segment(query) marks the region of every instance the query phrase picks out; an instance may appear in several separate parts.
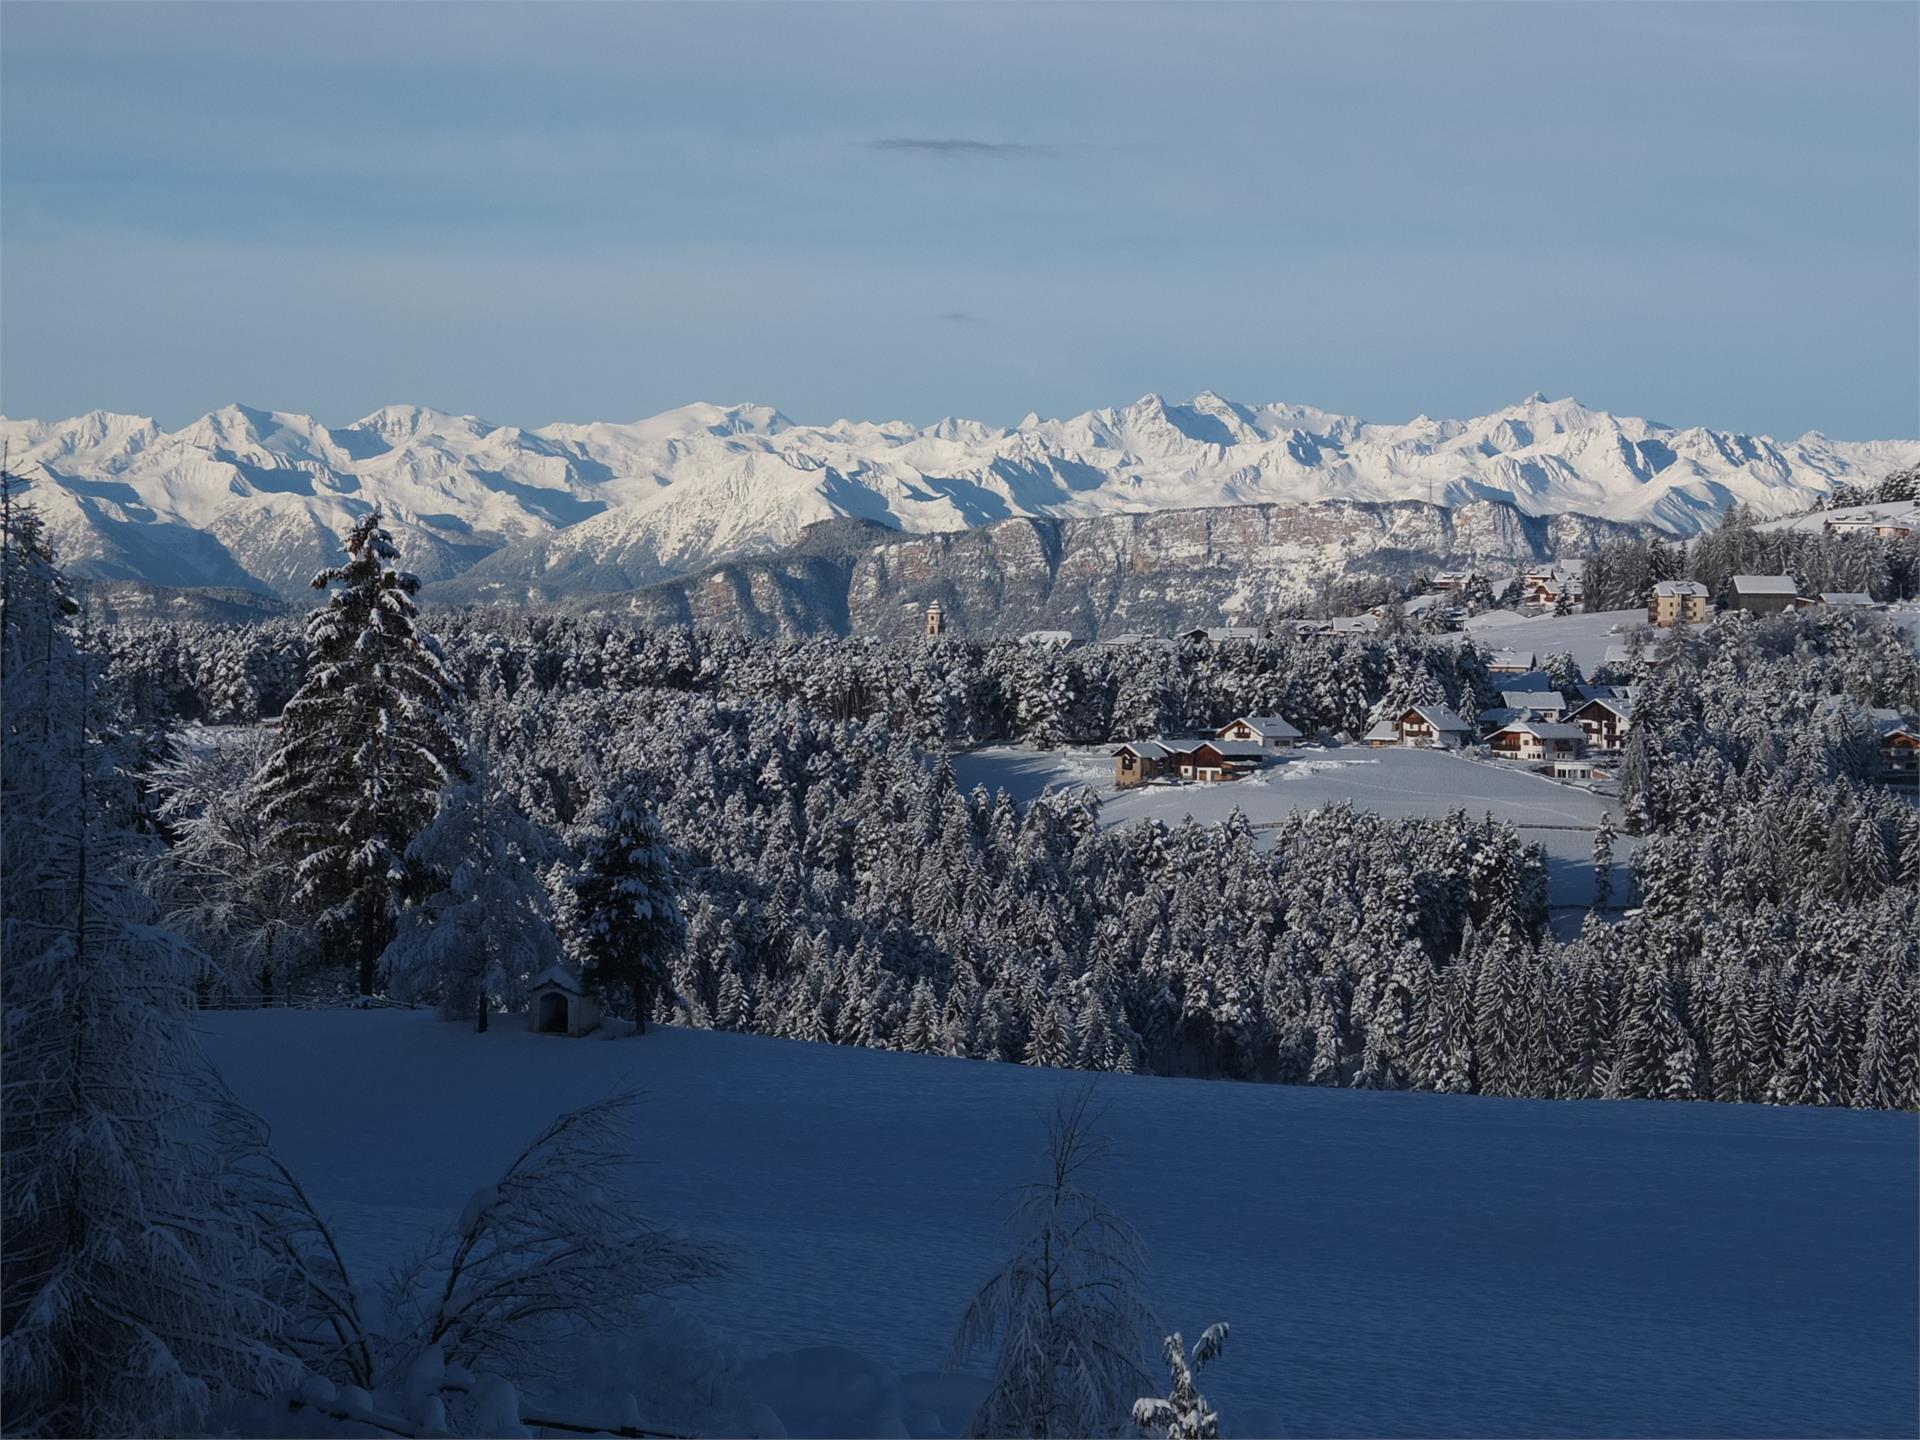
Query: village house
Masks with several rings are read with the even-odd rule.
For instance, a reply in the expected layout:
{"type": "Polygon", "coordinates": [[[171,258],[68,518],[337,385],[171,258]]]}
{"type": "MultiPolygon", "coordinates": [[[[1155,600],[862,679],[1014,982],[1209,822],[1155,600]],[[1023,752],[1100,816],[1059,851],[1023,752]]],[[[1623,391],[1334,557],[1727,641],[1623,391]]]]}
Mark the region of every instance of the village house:
{"type": "Polygon", "coordinates": [[[1885,778],[1895,780],[1920,780],[1920,722],[1903,717],[1881,723],[1878,730],[1878,745],[1885,778]]]}
{"type": "Polygon", "coordinates": [[[1755,614],[1770,614],[1795,609],[1797,601],[1797,588],[1793,577],[1784,575],[1734,575],[1731,582],[1729,608],[1755,614]]]}
{"type": "Polygon", "coordinates": [[[1536,659],[1534,652],[1509,649],[1495,649],[1486,655],[1486,667],[1491,675],[1511,675],[1524,674],[1534,670],[1536,659]]]}
{"type": "Polygon", "coordinates": [[[1496,757],[1524,761],[1576,759],[1584,754],[1587,734],[1581,726],[1540,721],[1516,721],[1501,728],[1488,737],[1486,743],[1496,757]]]}
{"type": "Polygon", "coordinates": [[[1885,514],[1872,513],[1833,517],[1823,522],[1826,533],[1843,535],[1872,534],[1884,539],[1904,538],[1912,534],[1916,524],[1915,512],[1885,514]]]}
{"type": "Polygon", "coordinates": [[[1431,583],[1436,591],[1450,591],[1464,588],[1481,577],[1478,571],[1471,569],[1445,570],[1436,573],[1431,583]]]}
{"type": "Polygon", "coordinates": [[[1550,763],[1550,772],[1554,779],[1582,781],[1592,780],[1594,773],[1592,763],[1585,759],[1560,759],[1550,763]]]}
{"type": "Polygon", "coordinates": [[[1227,741],[1250,742],[1258,744],[1266,751],[1278,751],[1292,748],[1303,738],[1302,733],[1283,718],[1276,715],[1240,717],[1222,727],[1216,734],[1217,739],[1227,741]]]}
{"type": "Polygon", "coordinates": [[[1459,748],[1466,744],[1472,732],[1467,723],[1446,706],[1428,704],[1409,707],[1397,716],[1381,720],[1365,734],[1365,743],[1376,748],[1389,745],[1401,745],[1425,748],[1459,748]]]}
{"type": "Polygon", "coordinates": [[[1667,580],[1654,583],[1648,603],[1648,624],[1668,629],[1682,620],[1690,624],[1703,623],[1708,617],[1709,594],[1706,587],[1699,582],[1686,580],[1667,580]]]}
{"type": "Polygon", "coordinates": [[[1236,780],[1261,768],[1267,753],[1264,746],[1256,742],[1221,740],[1202,740],[1175,757],[1176,767],[1183,778],[1202,783],[1214,783],[1236,780]]]}
{"type": "Polygon", "coordinates": [[[1259,769],[1270,751],[1259,741],[1190,738],[1166,740],[1143,740],[1130,742],[1114,749],[1116,788],[1132,788],[1158,779],[1176,777],[1198,783],[1218,783],[1236,780],[1259,769]]]}
{"type": "Polygon", "coordinates": [[[1566,712],[1565,698],[1556,690],[1502,690],[1501,705],[1519,718],[1535,718],[1558,722],[1566,712]]]}
{"type": "Polygon", "coordinates": [[[1521,580],[1522,604],[1540,607],[1555,607],[1564,595],[1576,607],[1583,599],[1584,577],[1582,572],[1548,566],[1529,569],[1521,580]]]}
{"type": "Polygon", "coordinates": [[[1181,632],[1179,638],[1188,642],[1218,645],[1228,643],[1255,643],[1263,638],[1262,627],[1225,626],[1221,627],[1197,627],[1181,632]]]}
{"type": "MultiPolygon", "coordinates": [[[[1616,642],[1608,645],[1604,655],[1603,665],[1610,667],[1625,668],[1632,664],[1631,646],[1624,642],[1616,642]]],[[[1652,660],[1657,655],[1659,643],[1657,637],[1648,636],[1644,639],[1641,650],[1642,658],[1652,660]]]]}
{"type": "Polygon", "coordinates": [[[1143,785],[1170,772],[1172,753],[1165,744],[1152,740],[1140,740],[1121,745],[1114,751],[1116,788],[1125,789],[1143,785]]]}
{"type": "Polygon", "coordinates": [[[1589,749],[1597,751],[1617,751],[1622,747],[1632,727],[1633,703],[1631,699],[1614,696],[1596,696],[1575,709],[1565,718],[1583,731],[1589,749]]]}

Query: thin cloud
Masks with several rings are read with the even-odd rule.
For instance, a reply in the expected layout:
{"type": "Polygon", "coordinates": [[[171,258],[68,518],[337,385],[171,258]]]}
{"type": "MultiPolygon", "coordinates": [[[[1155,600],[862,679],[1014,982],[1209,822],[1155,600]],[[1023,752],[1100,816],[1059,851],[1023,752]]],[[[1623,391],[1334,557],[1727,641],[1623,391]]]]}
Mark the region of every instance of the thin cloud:
{"type": "Polygon", "coordinates": [[[974,139],[955,138],[884,137],[868,142],[868,148],[880,151],[918,153],[947,158],[1023,158],[1051,154],[1052,146],[1013,142],[992,142],[974,139]]]}
{"type": "Polygon", "coordinates": [[[965,325],[983,325],[987,323],[983,318],[961,310],[952,310],[941,314],[938,318],[944,322],[965,325]]]}

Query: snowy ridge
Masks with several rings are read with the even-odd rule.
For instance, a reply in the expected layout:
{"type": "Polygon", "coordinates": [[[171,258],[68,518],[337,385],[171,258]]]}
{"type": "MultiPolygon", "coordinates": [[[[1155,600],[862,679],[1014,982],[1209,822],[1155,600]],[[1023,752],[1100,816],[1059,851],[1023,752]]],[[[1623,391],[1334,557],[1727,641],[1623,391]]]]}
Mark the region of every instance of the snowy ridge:
{"type": "Polygon", "coordinates": [[[63,421],[0,420],[13,465],[40,481],[41,503],[70,569],[95,578],[295,591],[336,552],[335,535],[371,503],[383,506],[413,568],[428,580],[474,569],[505,586],[552,573],[613,567],[631,585],[782,547],[816,521],[851,516],[918,533],[958,530],[1013,517],[1061,517],[1329,500],[1510,503],[1526,515],[1584,514],[1693,534],[1735,502],[1772,516],[1802,511],[1840,483],[1864,484],[1920,459],[1920,440],[1837,442],[1815,432],[1790,441],[1662,424],[1539,396],[1476,419],[1377,424],[1293,404],[1243,405],[1207,391],[1182,404],[1155,395],[1062,420],[1030,416],[1011,429],[949,417],[923,429],[903,422],[800,425],[768,406],[691,404],[639,422],[505,426],[416,406],[390,406],[336,429],[306,415],[228,406],[171,433],[147,419],[98,411],[63,421]]]}

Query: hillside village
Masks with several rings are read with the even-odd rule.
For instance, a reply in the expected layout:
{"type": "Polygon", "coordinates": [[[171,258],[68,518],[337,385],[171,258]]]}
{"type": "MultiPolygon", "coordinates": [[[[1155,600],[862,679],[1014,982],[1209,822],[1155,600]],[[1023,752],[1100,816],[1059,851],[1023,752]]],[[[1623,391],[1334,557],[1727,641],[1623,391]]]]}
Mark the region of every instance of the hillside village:
{"type": "MultiPolygon", "coordinates": [[[[1179,783],[1220,784],[1253,776],[1301,745],[1338,743],[1343,737],[1371,748],[1391,746],[1480,752],[1487,759],[1524,765],[1553,779],[1577,782],[1608,781],[1633,729],[1634,685],[1609,683],[1561,683],[1543,667],[1547,657],[1533,650],[1497,645],[1481,653],[1498,700],[1468,719],[1442,703],[1417,703],[1381,716],[1357,736],[1307,735],[1279,713],[1241,715],[1208,735],[1139,737],[1111,750],[1116,788],[1179,783]]],[[[1624,616],[1604,654],[1601,671],[1624,671],[1642,656],[1658,652],[1661,631],[1705,623],[1726,612],[1763,616],[1820,607],[1884,611],[1889,607],[1864,591],[1824,591],[1806,595],[1791,574],[1734,574],[1719,605],[1702,581],[1657,580],[1647,590],[1644,631],[1624,616]]],[[[1426,592],[1399,606],[1379,606],[1359,615],[1248,626],[1195,626],[1164,637],[1128,632],[1095,644],[1169,649],[1254,644],[1284,632],[1303,638],[1321,634],[1376,634],[1389,625],[1416,622],[1429,635],[1464,632],[1471,608],[1452,599],[1491,601],[1496,578],[1469,569],[1438,572],[1426,592]]],[[[1583,572],[1543,565],[1509,579],[1501,592],[1517,620],[1571,616],[1585,603],[1583,572]]],[[[1863,715],[1875,734],[1882,781],[1905,782],[1920,774],[1920,718],[1883,707],[1869,707],[1863,715]]],[[[1910,514],[1830,518],[1828,533],[1873,533],[1884,539],[1908,539],[1914,531],[1910,514]]],[[[1061,651],[1078,643],[1070,631],[1040,630],[1019,636],[1022,644],[1061,651]]],[[[945,633],[944,613],[936,600],[927,610],[927,635],[945,633]]]]}

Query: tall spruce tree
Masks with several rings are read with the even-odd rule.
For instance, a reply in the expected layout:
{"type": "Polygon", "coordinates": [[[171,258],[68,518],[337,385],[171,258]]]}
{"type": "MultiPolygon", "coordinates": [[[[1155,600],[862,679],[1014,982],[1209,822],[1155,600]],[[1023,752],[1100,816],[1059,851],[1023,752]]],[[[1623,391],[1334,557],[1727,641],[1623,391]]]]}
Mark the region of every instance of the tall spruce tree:
{"type": "Polygon", "coordinates": [[[418,623],[416,577],[392,566],[399,553],[375,509],[355,523],[346,537],[348,563],[320,572],[312,587],[333,592],[308,621],[309,666],[305,681],[283,712],[277,748],[255,781],[263,816],[272,825],[272,845],[295,866],[298,894],[314,915],[318,937],[343,957],[363,996],[375,993],[378,960],[392,939],[406,883],[406,848],[433,817],[440,788],[459,773],[459,746],[448,720],[457,693],[435,641],[418,623]]]}
{"type": "Polygon", "coordinates": [[[625,784],[590,820],[580,844],[580,861],[566,876],[557,896],[560,934],[568,953],[581,968],[583,981],[610,1001],[630,1006],[638,1031],[644,1033],[657,996],[670,993],[673,962],[685,939],[685,921],[680,908],[672,852],[638,785],[625,784]]]}

